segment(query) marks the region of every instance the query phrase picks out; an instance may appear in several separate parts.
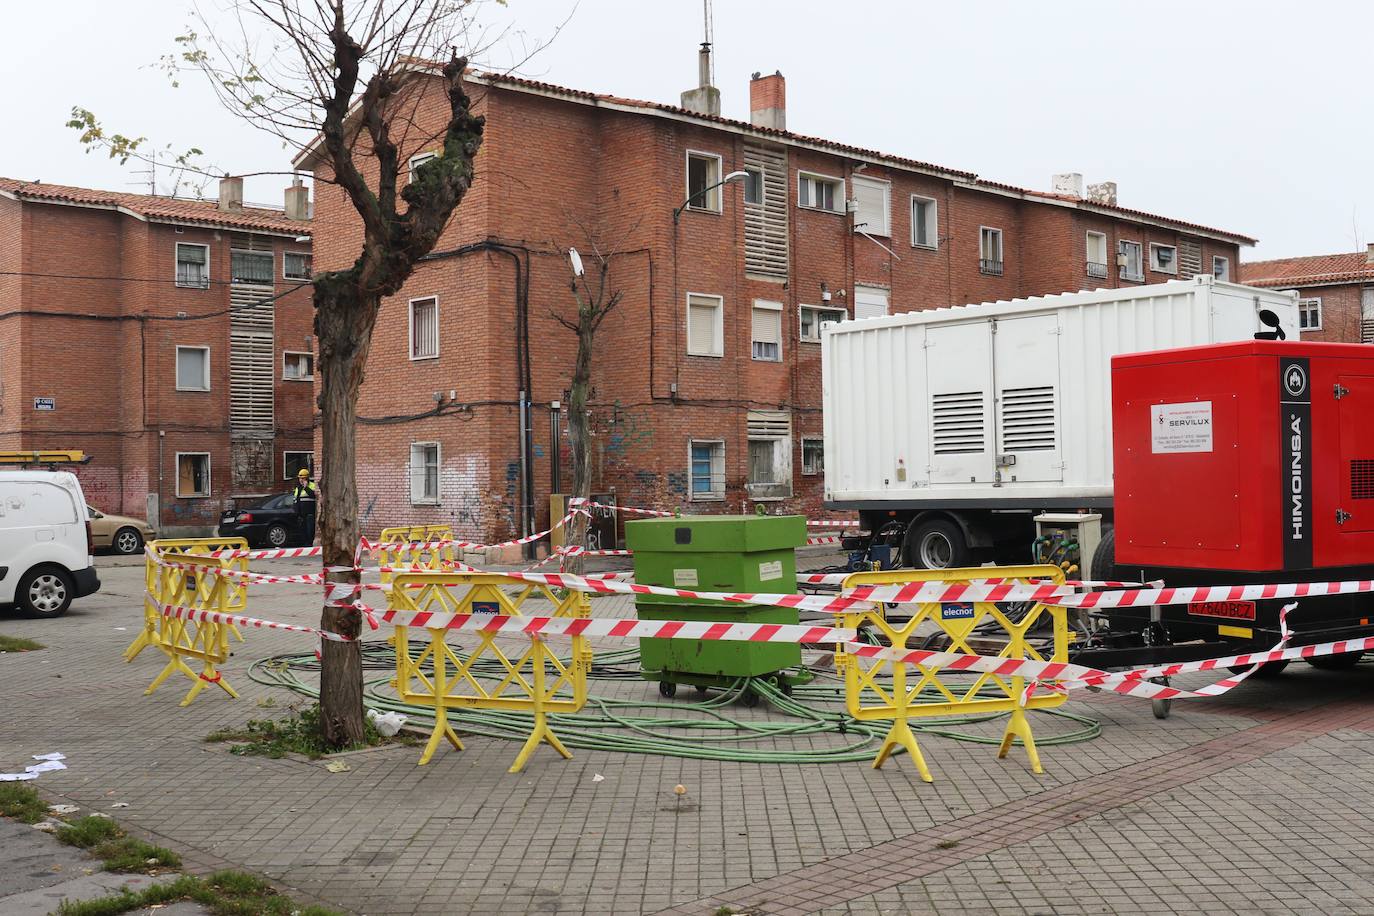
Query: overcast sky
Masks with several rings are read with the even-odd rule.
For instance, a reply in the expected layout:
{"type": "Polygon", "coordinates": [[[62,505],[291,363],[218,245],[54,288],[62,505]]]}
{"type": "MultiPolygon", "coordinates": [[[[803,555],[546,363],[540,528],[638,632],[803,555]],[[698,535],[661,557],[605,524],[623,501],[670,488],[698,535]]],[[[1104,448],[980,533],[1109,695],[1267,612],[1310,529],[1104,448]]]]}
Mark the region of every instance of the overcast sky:
{"type": "MultiPolygon", "coordinates": [[[[1374,239],[1374,125],[1369,62],[1374,3],[1321,0],[1293,3],[1153,0],[1149,5],[1049,0],[956,4],[890,0],[715,0],[716,79],[725,115],[747,120],[749,73],[781,70],[787,79],[789,129],[978,173],[990,179],[1047,190],[1053,172],[1082,171],[1086,182],[1116,180],[1122,205],[1259,237],[1261,244],[1242,253],[1245,260],[1353,250],[1374,239]]],[[[147,188],[147,177],[78,146],[76,132],[63,126],[74,104],[94,110],[110,128],[182,149],[199,145],[212,161],[239,172],[288,167],[289,154],[274,137],[254,132],[218,109],[207,89],[188,80],[177,90],[151,64],[169,50],[187,17],[179,0],[69,0],[61,4],[9,4],[0,68],[5,134],[0,175],[117,190],[147,188]]],[[[520,70],[524,75],[587,90],[676,103],[680,92],[695,85],[697,44],[702,34],[702,3],[698,0],[510,0],[508,9],[491,8],[492,25],[514,29],[486,62],[501,69],[520,57],[522,43],[552,42],[520,70]]],[[[286,178],[259,178],[248,182],[248,200],[279,203],[286,178]]]]}

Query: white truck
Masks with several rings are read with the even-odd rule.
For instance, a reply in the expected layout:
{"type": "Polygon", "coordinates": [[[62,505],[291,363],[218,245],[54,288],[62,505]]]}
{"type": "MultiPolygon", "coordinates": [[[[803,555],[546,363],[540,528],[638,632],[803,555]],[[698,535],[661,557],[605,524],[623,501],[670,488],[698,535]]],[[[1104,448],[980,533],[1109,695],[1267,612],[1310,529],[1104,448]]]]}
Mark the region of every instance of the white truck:
{"type": "Polygon", "coordinates": [[[1097,290],[919,311],[827,325],[822,336],[826,507],[858,511],[865,530],[900,533],[901,559],[909,566],[934,568],[1029,560],[1037,512],[1093,511],[1111,525],[1112,485],[1110,358],[1117,354],[1249,339],[1259,332],[1274,333],[1260,315],[1277,324],[1288,339],[1298,339],[1297,293],[1252,288],[1203,276],[1134,288],[1097,290]]]}

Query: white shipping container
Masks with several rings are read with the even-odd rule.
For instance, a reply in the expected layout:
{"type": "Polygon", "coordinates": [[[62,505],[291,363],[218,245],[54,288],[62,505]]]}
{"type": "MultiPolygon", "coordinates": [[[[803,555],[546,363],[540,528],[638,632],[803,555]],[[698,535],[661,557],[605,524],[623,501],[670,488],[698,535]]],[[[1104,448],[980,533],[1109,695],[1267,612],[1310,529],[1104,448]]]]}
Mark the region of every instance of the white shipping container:
{"type": "Polygon", "coordinates": [[[1249,339],[1264,328],[1257,315],[1262,308],[1275,312],[1288,339],[1298,339],[1297,294],[1247,287],[1202,276],[1141,287],[1073,293],[921,311],[827,325],[822,335],[826,502],[838,508],[864,509],[939,506],[961,508],[1110,506],[1112,491],[1110,358],[1118,354],[1249,339]]]}

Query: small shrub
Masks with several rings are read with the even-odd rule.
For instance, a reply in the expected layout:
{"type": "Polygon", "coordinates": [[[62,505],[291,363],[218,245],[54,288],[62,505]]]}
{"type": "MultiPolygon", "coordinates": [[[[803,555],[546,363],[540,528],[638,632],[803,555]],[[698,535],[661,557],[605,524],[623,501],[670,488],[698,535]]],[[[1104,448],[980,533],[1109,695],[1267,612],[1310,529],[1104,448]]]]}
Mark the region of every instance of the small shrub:
{"type": "Polygon", "coordinates": [[[20,783],[0,783],[0,816],[12,818],[26,824],[36,824],[48,814],[48,809],[34,789],[20,783]]]}
{"type": "MultiPolygon", "coordinates": [[[[318,759],[337,750],[327,746],[321,737],[319,705],[314,705],[301,710],[282,720],[264,719],[249,720],[242,729],[224,729],[206,735],[205,742],[236,742],[237,746],[231,748],[231,753],[248,756],[284,757],[288,753],[297,753],[313,759],[318,759]]],[[[364,720],[365,735],[363,743],[342,750],[379,746],[389,741],[376,730],[372,722],[364,720]]]]}
{"type": "Polygon", "coordinates": [[[111,819],[89,816],[76,820],[58,830],[56,835],[61,842],[87,850],[100,859],[105,870],[115,872],[151,872],[180,866],[181,860],[176,853],[128,836],[111,819]]]}

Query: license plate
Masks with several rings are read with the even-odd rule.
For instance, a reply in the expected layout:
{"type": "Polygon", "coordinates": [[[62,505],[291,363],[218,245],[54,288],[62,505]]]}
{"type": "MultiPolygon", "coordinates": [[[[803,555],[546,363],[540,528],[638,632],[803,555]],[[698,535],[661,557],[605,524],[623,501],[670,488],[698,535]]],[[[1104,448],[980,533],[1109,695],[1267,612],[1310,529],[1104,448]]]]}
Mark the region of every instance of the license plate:
{"type": "Polygon", "coordinates": [[[1190,615],[1225,619],[1254,621],[1256,617],[1256,604],[1251,601],[1216,601],[1188,605],[1188,611],[1190,615]]]}

